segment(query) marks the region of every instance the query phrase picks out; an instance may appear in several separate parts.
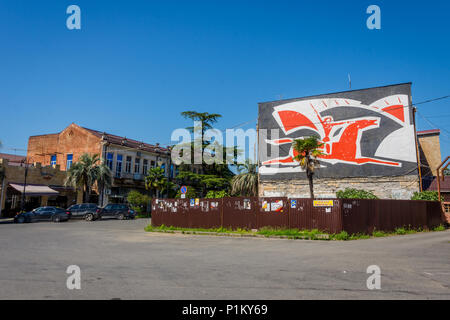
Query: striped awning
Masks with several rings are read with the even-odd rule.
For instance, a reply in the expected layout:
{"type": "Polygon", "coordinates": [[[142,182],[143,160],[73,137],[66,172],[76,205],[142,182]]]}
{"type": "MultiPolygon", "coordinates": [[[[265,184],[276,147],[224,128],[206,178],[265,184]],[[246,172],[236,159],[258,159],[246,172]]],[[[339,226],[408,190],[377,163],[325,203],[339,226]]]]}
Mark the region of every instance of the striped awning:
{"type": "MultiPolygon", "coordinates": [[[[59,192],[45,185],[26,184],[25,188],[25,195],[28,196],[54,196],[59,194],[59,192]]],[[[13,183],[9,183],[9,186],[21,193],[23,193],[24,191],[24,186],[23,184],[13,183]]]]}

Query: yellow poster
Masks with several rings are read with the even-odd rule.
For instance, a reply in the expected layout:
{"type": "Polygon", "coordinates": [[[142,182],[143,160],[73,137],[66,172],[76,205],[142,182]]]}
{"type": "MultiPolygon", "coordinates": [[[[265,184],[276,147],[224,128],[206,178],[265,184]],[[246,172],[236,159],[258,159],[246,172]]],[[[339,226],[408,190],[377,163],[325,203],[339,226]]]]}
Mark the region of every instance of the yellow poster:
{"type": "Polygon", "coordinates": [[[314,200],[313,202],[313,206],[316,207],[332,207],[333,205],[333,200],[314,200]]]}

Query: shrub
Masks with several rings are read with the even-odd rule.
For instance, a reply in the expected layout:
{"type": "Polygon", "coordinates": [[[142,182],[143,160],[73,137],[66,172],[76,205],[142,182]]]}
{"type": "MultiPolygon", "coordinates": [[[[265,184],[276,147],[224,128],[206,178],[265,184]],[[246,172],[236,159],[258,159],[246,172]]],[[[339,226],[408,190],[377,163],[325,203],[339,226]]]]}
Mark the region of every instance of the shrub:
{"type": "Polygon", "coordinates": [[[348,233],[346,231],[342,231],[339,233],[334,235],[334,239],[339,240],[348,240],[350,238],[348,233]]]}
{"type": "Polygon", "coordinates": [[[433,231],[442,231],[446,230],[445,226],[441,224],[440,225],[434,228],[433,231]]]}
{"type": "MultiPolygon", "coordinates": [[[[435,201],[439,201],[438,192],[436,191],[423,191],[421,192],[415,192],[411,198],[411,200],[420,200],[435,201]]],[[[442,200],[442,195],[441,197],[441,202],[442,200]]]]}
{"type": "Polygon", "coordinates": [[[211,190],[209,191],[208,191],[205,197],[206,198],[218,198],[229,197],[229,195],[225,190],[217,191],[211,190]]]}
{"type": "Polygon", "coordinates": [[[346,199],[377,199],[379,198],[372,193],[372,192],[360,189],[348,188],[344,189],[346,190],[340,190],[336,192],[336,194],[337,198],[346,199]]]}

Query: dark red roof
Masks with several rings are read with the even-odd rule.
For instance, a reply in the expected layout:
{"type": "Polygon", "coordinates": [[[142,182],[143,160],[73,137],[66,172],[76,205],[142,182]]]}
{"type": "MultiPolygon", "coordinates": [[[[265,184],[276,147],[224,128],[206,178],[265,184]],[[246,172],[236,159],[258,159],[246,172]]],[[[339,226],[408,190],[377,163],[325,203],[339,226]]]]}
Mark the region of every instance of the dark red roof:
{"type": "Polygon", "coordinates": [[[440,129],[433,129],[429,130],[417,131],[417,135],[433,134],[438,134],[440,133],[440,129]]]}
{"type": "MultiPolygon", "coordinates": [[[[444,177],[444,181],[442,181],[442,175],[440,181],[440,186],[441,192],[450,192],[450,176],[446,176],[444,177]]],[[[431,183],[426,189],[428,191],[436,191],[438,190],[437,181],[437,177],[434,177],[434,178],[431,183]]]]}
{"type": "Polygon", "coordinates": [[[138,149],[145,151],[159,153],[169,153],[169,150],[166,148],[142,142],[124,137],[119,136],[83,127],[83,128],[87,130],[96,136],[100,138],[105,137],[106,140],[112,144],[125,146],[128,147],[138,149]]]}
{"type": "Polygon", "coordinates": [[[4,159],[8,160],[8,162],[20,163],[26,159],[26,156],[16,155],[8,154],[4,153],[0,153],[0,159],[4,159]]]}

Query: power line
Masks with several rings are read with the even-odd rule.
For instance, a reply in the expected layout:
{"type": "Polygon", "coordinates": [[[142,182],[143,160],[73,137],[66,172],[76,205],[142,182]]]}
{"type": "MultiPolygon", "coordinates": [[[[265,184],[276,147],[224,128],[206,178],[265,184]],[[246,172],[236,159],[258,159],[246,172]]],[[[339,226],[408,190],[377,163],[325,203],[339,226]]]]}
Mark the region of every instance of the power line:
{"type": "MultiPolygon", "coordinates": [[[[440,127],[438,126],[425,117],[418,111],[417,110],[417,114],[428,123],[432,126],[438,128],[440,127]]],[[[449,134],[445,134],[443,131],[444,135],[445,135],[450,138],[450,131],[449,131],[446,129],[442,127],[441,129],[444,131],[448,133],[449,134]]]]}

